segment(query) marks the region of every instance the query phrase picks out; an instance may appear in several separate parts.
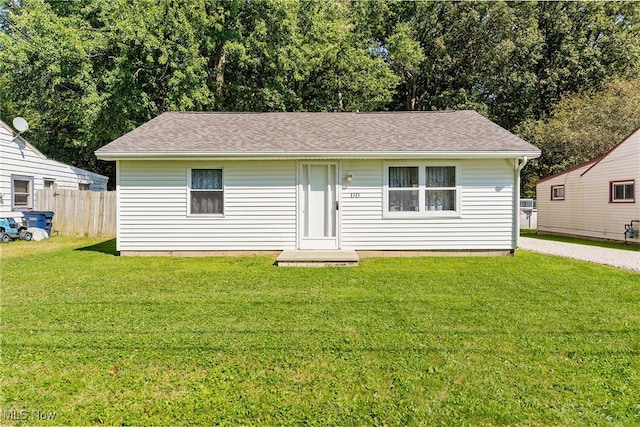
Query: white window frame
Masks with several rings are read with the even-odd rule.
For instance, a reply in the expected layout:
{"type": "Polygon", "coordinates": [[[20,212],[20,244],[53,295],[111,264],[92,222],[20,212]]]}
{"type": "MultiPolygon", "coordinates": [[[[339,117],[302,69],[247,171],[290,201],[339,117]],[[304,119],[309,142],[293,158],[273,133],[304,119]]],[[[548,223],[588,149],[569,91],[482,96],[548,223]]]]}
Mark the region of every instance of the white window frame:
{"type": "Polygon", "coordinates": [[[214,217],[219,218],[224,217],[226,210],[226,199],[225,195],[226,191],[225,180],[225,172],[223,167],[206,165],[207,166],[195,166],[187,169],[187,216],[202,217],[214,217]],[[191,192],[193,191],[218,191],[222,193],[222,213],[191,213],[191,192]],[[208,170],[221,170],[222,189],[210,189],[192,190],[192,170],[201,170],[203,169],[208,170]]]}
{"type": "MultiPolygon", "coordinates": [[[[30,176],[11,175],[11,206],[12,210],[17,211],[24,211],[33,210],[34,206],[34,177],[30,176]],[[15,190],[15,181],[23,181],[28,182],[28,190],[27,195],[28,197],[27,206],[17,206],[15,202],[16,191],[15,190]]],[[[17,194],[23,194],[22,192],[17,194]]]]}
{"type": "Polygon", "coordinates": [[[56,182],[57,181],[53,178],[43,178],[43,188],[46,189],[51,189],[55,188],[56,182]]]}
{"type": "Polygon", "coordinates": [[[610,203],[635,203],[635,190],[636,192],[635,184],[635,180],[623,180],[619,181],[610,181],[610,203]],[[616,198],[615,191],[616,187],[621,186],[625,186],[630,184],[632,187],[632,191],[631,198],[627,198],[619,199],[616,198]]]}
{"type": "Polygon", "coordinates": [[[555,185],[551,186],[551,201],[560,201],[565,200],[565,185],[563,184],[561,185],[555,185]],[[557,196],[555,190],[557,189],[562,189],[562,194],[561,196],[557,196]]]}
{"type": "Polygon", "coordinates": [[[448,218],[461,216],[461,203],[460,162],[454,161],[408,161],[404,162],[385,162],[383,165],[383,218],[433,218],[446,217],[448,218]],[[419,211],[389,211],[389,167],[418,167],[419,211]],[[427,210],[426,201],[426,191],[430,189],[447,190],[455,190],[455,203],[456,209],[448,211],[431,211],[427,210]],[[426,187],[426,167],[455,167],[455,187],[426,187]]]}

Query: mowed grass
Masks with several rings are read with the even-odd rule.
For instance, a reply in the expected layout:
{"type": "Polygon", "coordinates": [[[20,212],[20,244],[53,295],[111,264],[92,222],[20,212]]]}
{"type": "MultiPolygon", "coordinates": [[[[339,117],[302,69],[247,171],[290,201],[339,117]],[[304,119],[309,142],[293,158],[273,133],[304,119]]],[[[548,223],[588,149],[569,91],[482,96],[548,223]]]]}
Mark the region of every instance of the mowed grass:
{"type": "Polygon", "coordinates": [[[416,425],[629,425],[640,424],[640,275],[622,270],[520,251],[514,257],[365,259],[358,268],[274,268],[272,257],[218,258],[131,258],[114,256],[114,241],[55,238],[42,242],[13,242],[2,247],[0,406],[3,424],[142,425],[416,425]]]}
{"type": "Polygon", "coordinates": [[[640,245],[636,239],[630,240],[630,243],[626,244],[623,242],[608,240],[600,240],[560,235],[544,234],[538,234],[536,229],[520,229],[520,236],[534,238],[542,240],[546,240],[583,245],[600,247],[638,252],[640,252],[640,245]]]}

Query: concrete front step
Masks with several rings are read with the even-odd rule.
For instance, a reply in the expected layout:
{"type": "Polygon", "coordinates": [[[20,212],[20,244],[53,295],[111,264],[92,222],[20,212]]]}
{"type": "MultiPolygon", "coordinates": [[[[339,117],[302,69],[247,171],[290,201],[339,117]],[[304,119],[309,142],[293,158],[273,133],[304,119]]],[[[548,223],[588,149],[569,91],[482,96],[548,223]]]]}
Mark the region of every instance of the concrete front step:
{"type": "Polygon", "coordinates": [[[359,258],[355,250],[285,250],[276,258],[276,265],[284,267],[314,267],[337,266],[358,266],[359,258]]]}

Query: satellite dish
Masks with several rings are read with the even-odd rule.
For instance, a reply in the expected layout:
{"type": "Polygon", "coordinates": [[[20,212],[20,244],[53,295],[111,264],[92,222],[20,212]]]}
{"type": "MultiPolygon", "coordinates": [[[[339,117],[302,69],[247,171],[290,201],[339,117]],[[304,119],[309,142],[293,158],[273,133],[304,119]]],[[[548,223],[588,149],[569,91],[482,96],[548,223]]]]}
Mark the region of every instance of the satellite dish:
{"type": "Polygon", "coordinates": [[[29,126],[28,127],[28,123],[24,118],[20,117],[15,117],[12,122],[14,127],[19,133],[22,133],[28,130],[29,126]]]}

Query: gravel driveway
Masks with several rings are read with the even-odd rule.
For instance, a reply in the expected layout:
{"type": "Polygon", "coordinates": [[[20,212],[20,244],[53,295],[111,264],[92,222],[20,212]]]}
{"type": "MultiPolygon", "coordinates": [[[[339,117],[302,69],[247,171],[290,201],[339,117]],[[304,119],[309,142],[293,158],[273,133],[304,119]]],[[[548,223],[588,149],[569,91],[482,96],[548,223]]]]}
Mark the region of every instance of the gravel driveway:
{"type": "Polygon", "coordinates": [[[520,237],[519,242],[519,248],[535,252],[543,253],[585,261],[613,266],[619,268],[633,271],[640,272],[640,252],[636,252],[616,249],[612,249],[593,246],[575,244],[545,240],[533,238],[520,237]]]}

